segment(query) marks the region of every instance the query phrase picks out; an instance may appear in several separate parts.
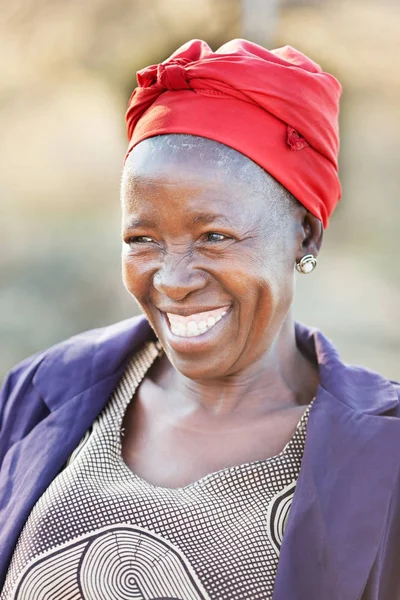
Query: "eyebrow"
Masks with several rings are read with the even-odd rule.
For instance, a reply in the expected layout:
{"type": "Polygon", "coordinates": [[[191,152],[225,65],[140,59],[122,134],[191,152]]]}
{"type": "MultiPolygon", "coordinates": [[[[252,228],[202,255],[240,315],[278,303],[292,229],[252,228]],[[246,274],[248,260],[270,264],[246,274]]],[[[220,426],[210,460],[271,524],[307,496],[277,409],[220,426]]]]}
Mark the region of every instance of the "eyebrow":
{"type": "Polygon", "coordinates": [[[204,214],[199,214],[194,217],[193,219],[193,223],[202,223],[206,224],[218,221],[222,222],[226,224],[230,224],[230,222],[226,215],[213,213],[202,213],[204,214]]]}
{"type": "Polygon", "coordinates": [[[144,227],[154,227],[154,222],[150,220],[146,219],[142,219],[133,217],[130,217],[127,222],[127,228],[131,229],[135,228],[144,227]]]}

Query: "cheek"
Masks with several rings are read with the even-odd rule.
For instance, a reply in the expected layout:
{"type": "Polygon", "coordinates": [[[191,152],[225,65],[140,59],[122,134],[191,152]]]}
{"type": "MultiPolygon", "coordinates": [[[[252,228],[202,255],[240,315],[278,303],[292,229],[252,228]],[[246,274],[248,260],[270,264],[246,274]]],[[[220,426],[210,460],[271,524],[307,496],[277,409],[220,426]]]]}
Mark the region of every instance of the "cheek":
{"type": "Polygon", "coordinates": [[[277,274],[274,270],[273,261],[260,252],[254,251],[244,253],[239,257],[234,255],[227,265],[226,275],[233,290],[235,289],[236,294],[244,300],[249,301],[252,299],[256,301],[261,296],[269,296],[273,290],[277,287],[277,274]]]}
{"type": "Polygon", "coordinates": [[[128,292],[134,296],[138,302],[142,304],[146,297],[149,288],[151,284],[151,272],[148,267],[148,262],[141,260],[134,260],[130,255],[122,254],[122,278],[124,285],[128,292]]]}
{"type": "Polygon", "coordinates": [[[285,265],[280,265],[280,269],[271,273],[268,292],[270,316],[271,320],[276,320],[281,321],[287,314],[293,301],[294,291],[294,271],[285,265]]]}
{"type": "Polygon", "coordinates": [[[265,256],[262,258],[259,256],[254,258],[248,265],[247,279],[243,271],[243,281],[242,286],[243,292],[244,308],[250,310],[254,311],[254,318],[260,325],[260,327],[265,327],[270,321],[287,313],[292,302],[294,291],[294,270],[288,266],[287,261],[282,259],[275,255],[265,256]]]}

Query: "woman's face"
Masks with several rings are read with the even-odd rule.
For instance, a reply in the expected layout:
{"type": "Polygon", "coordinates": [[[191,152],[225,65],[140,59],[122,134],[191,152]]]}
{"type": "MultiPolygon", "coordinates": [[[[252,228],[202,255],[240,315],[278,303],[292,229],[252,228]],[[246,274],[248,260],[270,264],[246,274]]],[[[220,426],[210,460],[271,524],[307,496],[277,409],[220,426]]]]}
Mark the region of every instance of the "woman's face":
{"type": "Polygon", "coordinates": [[[219,378],[238,372],[255,363],[269,350],[286,317],[293,298],[294,267],[303,233],[301,219],[280,185],[246,157],[220,144],[196,137],[188,146],[179,142],[180,136],[147,139],[134,148],[127,161],[122,184],[123,232],[123,274],[125,286],[136,299],[156,333],[173,365],[185,375],[193,379],[219,378]]]}

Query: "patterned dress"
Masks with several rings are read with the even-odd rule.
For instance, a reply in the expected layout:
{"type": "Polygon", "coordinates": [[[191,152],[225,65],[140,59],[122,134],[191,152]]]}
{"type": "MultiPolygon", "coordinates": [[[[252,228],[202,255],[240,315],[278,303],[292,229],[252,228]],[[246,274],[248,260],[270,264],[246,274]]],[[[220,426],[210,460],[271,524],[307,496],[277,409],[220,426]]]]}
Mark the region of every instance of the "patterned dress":
{"type": "Polygon", "coordinates": [[[150,342],[134,355],[114,393],[63,469],[35,505],[24,527],[14,552],[0,600],[240,600],[271,599],[281,544],[303,455],[310,404],[299,422],[294,434],[282,452],[271,458],[220,470],[182,488],[172,489],[151,485],[128,468],[121,455],[121,430],[124,414],[139,384],[160,353],[157,344],[150,342]]]}

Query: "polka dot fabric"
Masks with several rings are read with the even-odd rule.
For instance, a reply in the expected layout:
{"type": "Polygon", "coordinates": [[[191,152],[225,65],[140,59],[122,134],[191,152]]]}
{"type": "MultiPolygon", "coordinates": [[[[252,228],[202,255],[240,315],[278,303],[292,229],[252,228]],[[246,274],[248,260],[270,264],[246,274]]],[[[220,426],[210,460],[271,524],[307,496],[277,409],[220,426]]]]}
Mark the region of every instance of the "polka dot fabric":
{"type": "Polygon", "coordinates": [[[66,467],[55,479],[33,508],[17,543],[0,600],[56,600],[100,600],[104,589],[107,600],[132,599],[233,600],[268,599],[272,596],[281,543],[303,455],[310,404],[300,421],[292,438],[281,453],[271,458],[218,471],[182,488],[168,489],[151,485],[130,470],[121,456],[121,429],[124,413],[137,387],[160,352],[157,344],[147,343],[133,358],[107,405],[71,456],[66,467]]]}

